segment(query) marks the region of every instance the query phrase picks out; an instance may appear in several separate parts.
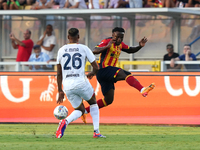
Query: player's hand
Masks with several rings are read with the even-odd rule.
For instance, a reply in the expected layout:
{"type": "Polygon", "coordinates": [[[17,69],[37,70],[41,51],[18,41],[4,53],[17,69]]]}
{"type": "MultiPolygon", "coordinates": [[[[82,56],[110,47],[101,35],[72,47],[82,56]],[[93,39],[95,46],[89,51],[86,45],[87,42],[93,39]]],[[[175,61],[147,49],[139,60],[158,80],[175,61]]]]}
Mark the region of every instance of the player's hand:
{"type": "Polygon", "coordinates": [[[109,42],[107,46],[107,48],[109,48],[113,45],[112,44],[116,42],[116,39],[114,38],[112,38],[109,42]]]}
{"type": "Polygon", "coordinates": [[[143,47],[144,47],[146,43],[146,42],[149,40],[145,37],[141,39],[139,43],[140,46],[143,47]]]}
{"type": "Polygon", "coordinates": [[[87,74],[87,78],[92,79],[95,74],[92,72],[91,72],[87,74]]]}
{"type": "Polygon", "coordinates": [[[60,91],[58,97],[57,104],[63,103],[64,97],[64,92],[62,91],[60,91]]]}

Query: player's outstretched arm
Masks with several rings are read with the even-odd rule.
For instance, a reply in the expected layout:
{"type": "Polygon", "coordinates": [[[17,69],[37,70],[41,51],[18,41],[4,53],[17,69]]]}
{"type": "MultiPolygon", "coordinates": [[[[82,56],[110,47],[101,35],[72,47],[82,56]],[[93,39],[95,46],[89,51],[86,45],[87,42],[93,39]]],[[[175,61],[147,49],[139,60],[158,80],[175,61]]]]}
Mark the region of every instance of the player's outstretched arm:
{"type": "Polygon", "coordinates": [[[145,37],[141,39],[139,43],[139,46],[133,47],[128,48],[130,49],[122,49],[122,51],[129,53],[134,53],[138,52],[141,48],[145,46],[146,42],[148,41],[147,38],[146,39],[145,37]]]}
{"type": "Polygon", "coordinates": [[[89,79],[92,79],[93,76],[96,75],[99,69],[98,65],[97,65],[96,61],[93,61],[91,64],[93,68],[92,72],[88,73],[87,76],[89,79]]]}
{"type": "Polygon", "coordinates": [[[115,40],[113,37],[106,46],[102,47],[95,47],[93,50],[93,54],[99,54],[111,47],[112,43],[116,42],[115,41],[115,40]]]}
{"type": "Polygon", "coordinates": [[[106,46],[104,47],[95,47],[93,50],[93,54],[99,54],[106,50],[108,47],[106,46]]]}

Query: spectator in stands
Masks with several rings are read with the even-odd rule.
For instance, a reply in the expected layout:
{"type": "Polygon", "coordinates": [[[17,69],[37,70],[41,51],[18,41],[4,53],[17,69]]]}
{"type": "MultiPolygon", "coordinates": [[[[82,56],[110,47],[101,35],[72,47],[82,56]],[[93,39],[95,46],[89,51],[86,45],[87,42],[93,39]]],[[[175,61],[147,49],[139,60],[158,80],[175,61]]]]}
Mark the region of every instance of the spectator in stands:
{"type": "Polygon", "coordinates": [[[193,7],[200,7],[200,0],[191,0],[193,1],[192,5],[193,3],[193,7]]]}
{"type": "Polygon", "coordinates": [[[129,0],[129,4],[130,8],[142,8],[143,6],[143,0],[129,0]]]}
{"type": "Polygon", "coordinates": [[[5,9],[3,7],[3,3],[6,3],[8,1],[4,0],[0,0],[0,10],[1,10],[5,9]]]}
{"type": "Polygon", "coordinates": [[[20,6],[33,5],[36,1],[37,0],[19,0],[20,6]]]}
{"type": "Polygon", "coordinates": [[[118,3],[118,7],[116,8],[130,8],[129,4],[129,0],[119,0],[118,3]]]}
{"type": "Polygon", "coordinates": [[[34,43],[33,42],[30,38],[31,36],[31,31],[28,29],[27,29],[24,34],[24,40],[21,41],[15,37],[16,36],[12,33],[9,35],[11,40],[12,40],[12,46],[15,50],[16,49],[18,48],[18,52],[17,54],[16,61],[28,61],[29,58],[31,54],[34,43]]]}
{"type": "Polygon", "coordinates": [[[87,9],[87,4],[86,6],[85,0],[66,0],[66,2],[64,8],[68,8],[72,9],[76,8],[75,9],[77,8],[82,9],[87,9]]]}
{"type": "Polygon", "coordinates": [[[20,4],[18,0],[8,0],[5,2],[3,2],[3,9],[5,10],[9,10],[7,9],[12,10],[18,10],[20,6],[20,4]]]}
{"type": "MultiPolygon", "coordinates": [[[[41,48],[40,45],[36,45],[32,48],[34,49],[34,53],[32,53],[28,61],[31,62],[47,62],[47,64],[50,60],[49,56],[45,53],[43,52],[41,52],[41,48]]],[[[36,71],[43,71],[48,68],[51,68],[51,65],[29,65],[29,70],[36,71]]]]}
{"type": "Polygon", "coordinates": [[[30,8],[34,10],[44,9],[48,9],[52,7],[52,4],[51,6],[49,2],[51,1],[49,0],[36,0],[35,4],[30,8]]]}
{"type": "Polygon", "coordinates": [[[149,5],[151,7],[166,7],[171,8],[175,7],[175,3],[174,0],[147,0],[147,5],[149,5]]]}
{"type": "Polygon", "coordinates": [[[129,8],[129,0],[110,0],[109,7],[110,8],[129,8]]]}
{"type": "MultiPolygon", "coordinates": [[[[173,58],[179,57],[179,54],[174,52],[174,48],[173,44],[167,44],[166,49],[167,47],[167,54],[164,55],[163,60],[164,61],[171,61],[172,57],[173,58]]],[[[170,67],[169,63],[168,65],[167,63],[167,71],[180,71],[181,65],[179,64],[175,64],[174,67],[170,67]]]]}
{"type": "Polygon", "coordinates": [[[162,3],[162,7],[172,8],[175,7],[176,4],[174,0],[163,0],[162,3]]]}
{"type": "Polygon", "coordinates": [[[100,0],[89,0],[89,9],[99,9],[100,8],[99,1],[100,0]]]}
{"type": "Polygon", "coordinates": [[[48,3],[50,3],[50,5],[52,5],[53,8],[55,5],[59,5],[59,8],[64,8],[66,0],[52,0],[48,3]]]}
{"type": "Polygon", "coordinates": [[[108,8],[109,6],[110,0],[100,0],[100,2],[103,6],[103,8],[108,8]]]}
{"type": "MultiPolygon", "coordinates": [[[[191,53],[191,46],[189,44],[185,44],[183,49],[183,53],[185,53],[179,56],[180,57],[172,58],[171,60],[170,67],[174,67],[175,65],[175,61],[197,61],[195,54],[191,53]]],[[[184,65],[188,72],[189,71],[199,71],[199,67],[200,68],[198,64],[186,64],[184,65]]]]}
{"type": "Polygon", "coordinates": [[[200,2],[198,1],[200,0],[177,0],[176,3],[176,7],[182,8],[187,7],[199,7],[200,2]]]}
{"type": "Polygon", "coordinates": [[[147,8],[148,6],[153,7],[162,7],[162,3],[161,0],[147,0],[147,8]]]}
{"type": "Polygon", "coordinates": [[[177,0],[176,3],[176,7],[182,8],[187,7],[188,3],[188,0],[177,0]]]}
{"type": "Polygon", "coordinates": [[[53,60],[54,60],[54,52],[53,50],[56,44],[56,39],[55,35],[52,34],[53,30],[53,28],[51,24],[48,24],[46,27],[46,29],[43,34],[43,36],[42,34],[38,42],[37,41],[37,45],[40,45],[41,47],[42,52],[43,52],[49,55],[50,59],[53,60]]]}

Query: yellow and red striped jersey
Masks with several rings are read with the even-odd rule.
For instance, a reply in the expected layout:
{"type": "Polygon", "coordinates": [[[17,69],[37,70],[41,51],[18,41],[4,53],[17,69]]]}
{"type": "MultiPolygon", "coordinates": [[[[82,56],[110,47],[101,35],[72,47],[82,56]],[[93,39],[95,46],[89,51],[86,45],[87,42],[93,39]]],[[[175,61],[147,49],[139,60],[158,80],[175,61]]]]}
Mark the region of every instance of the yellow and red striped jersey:
{"type": "MultiPolygon", "coordinates": [[[[104,68],[108,66],[116,66],[117,63],[122,50],[123,49],[129,49],[129,46],[125,44],[123,42],[119,45],[115,45],[115,43],[112,44],[111,47],[104,51],[100,54],[99,61],[98,60],[99,66],[100,68],[104,68]]],[[[100,44],[95,47],[102,47],[107,46],[109,42],[112,38],[111,36],[110,38],[109,38],[102,40],[100,44]]]]}

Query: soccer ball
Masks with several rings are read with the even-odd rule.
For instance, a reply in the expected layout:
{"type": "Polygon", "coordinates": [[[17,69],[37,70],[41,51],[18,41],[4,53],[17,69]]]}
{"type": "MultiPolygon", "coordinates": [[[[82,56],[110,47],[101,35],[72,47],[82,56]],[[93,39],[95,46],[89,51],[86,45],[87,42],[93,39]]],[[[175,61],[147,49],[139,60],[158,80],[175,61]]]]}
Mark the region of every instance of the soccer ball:
{"type": "Polygon", "coordinates": [[[54,113],[55,118],[57,118],[59,120],[65,119],[66,118],[68,114],[68,110],[65,106],[61,105],[60,105],[55,108],[53,113],[54,113]]]}

